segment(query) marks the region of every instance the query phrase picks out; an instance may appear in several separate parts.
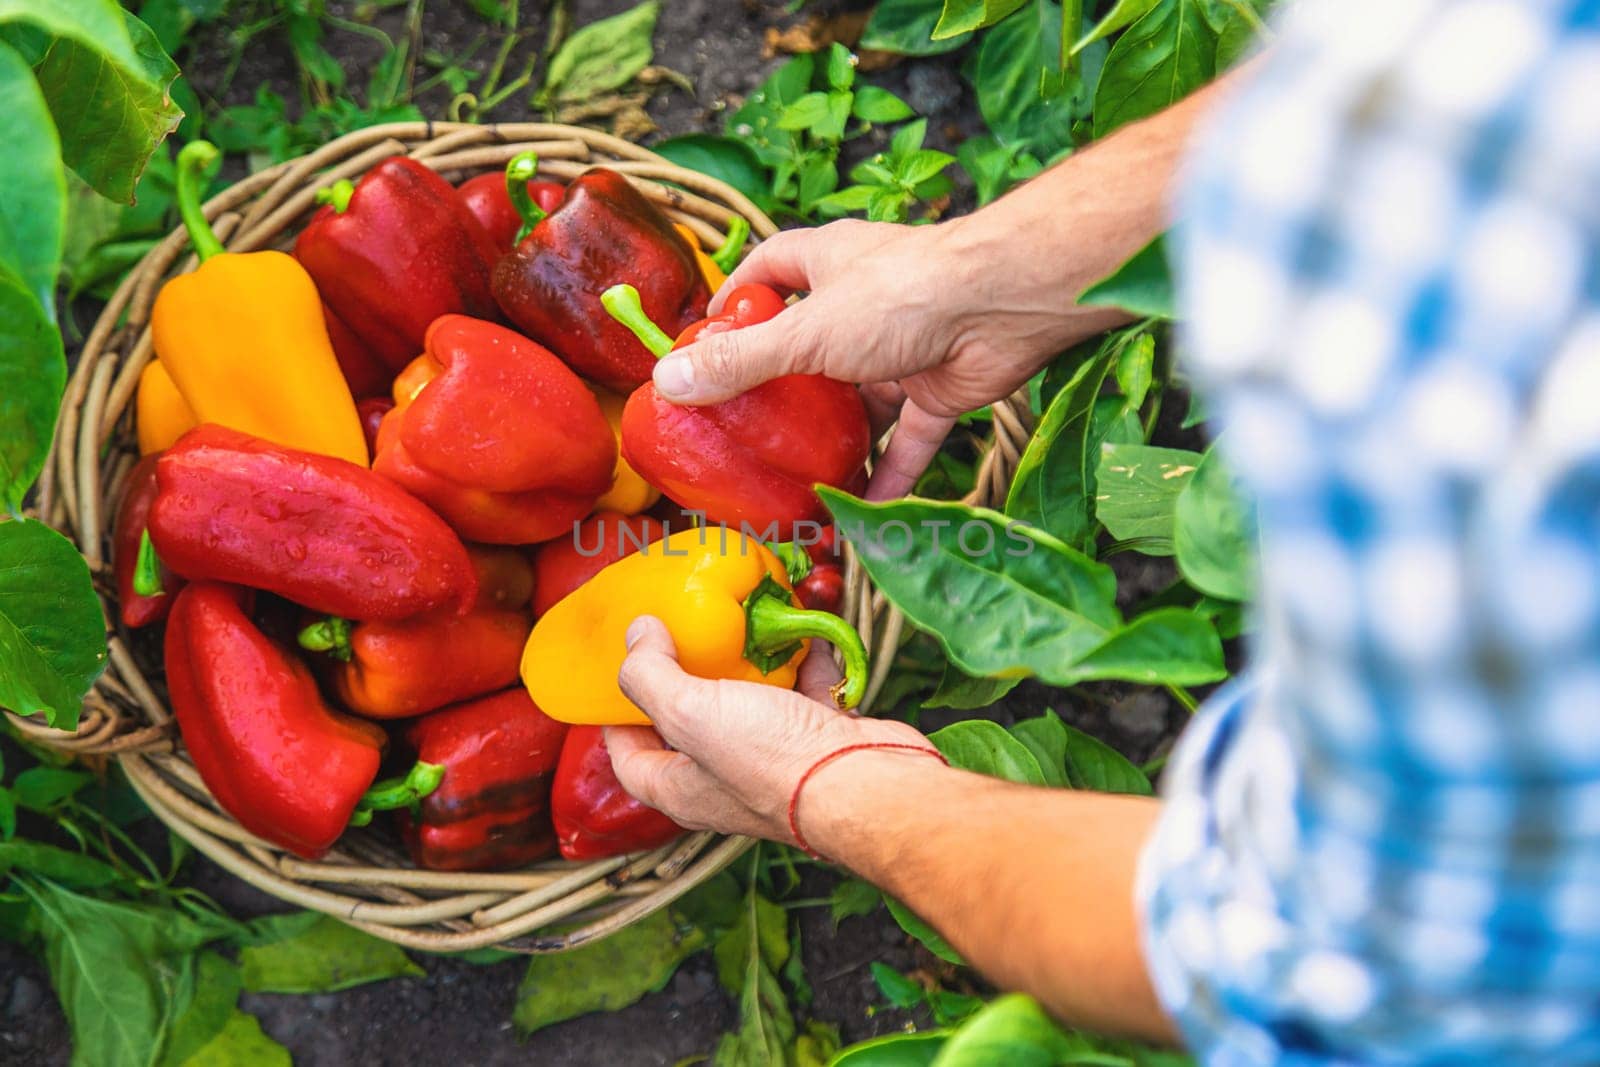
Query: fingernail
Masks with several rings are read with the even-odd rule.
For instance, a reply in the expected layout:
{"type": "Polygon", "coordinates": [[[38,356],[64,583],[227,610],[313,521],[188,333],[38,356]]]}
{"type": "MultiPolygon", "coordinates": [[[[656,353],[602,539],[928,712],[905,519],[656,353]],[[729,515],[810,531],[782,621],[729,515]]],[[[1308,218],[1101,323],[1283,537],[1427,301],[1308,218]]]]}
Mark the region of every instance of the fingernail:
{"type": "Polygon", "coordinates": [[[644,635],[645,625],[643,617],[634,620],[629,626],[625,634],[625,646],[630,650],[644,635]]]}
{"type": "Polygon", "coordinates": [[[686,398],[694,392],[694,372],[692,362],[684,357],[667,356],[656,362],[653,373],[653,379],[656,389],[664,396],[671,398],[686,398]]]}

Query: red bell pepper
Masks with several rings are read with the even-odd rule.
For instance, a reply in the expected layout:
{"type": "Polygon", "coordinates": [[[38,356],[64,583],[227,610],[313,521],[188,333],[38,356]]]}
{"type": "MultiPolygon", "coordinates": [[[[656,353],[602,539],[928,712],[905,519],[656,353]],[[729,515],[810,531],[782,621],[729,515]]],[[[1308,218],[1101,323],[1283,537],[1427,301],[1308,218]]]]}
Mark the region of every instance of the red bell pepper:
{"type": "Polygon", "coordinates": [[[170,699],[182,738],[204,783],[221,806],[247,830],[302,857],[317,858],[331,846],[347,826],[369,820],[371,811],[413,803],[439,783],[439,768],[419,764],[404,781],[372,789],[386,739],[380,727],[332,712],[324,703],[310,670],[256,629],[241,604],[242,590],[211,582],[192,583],[177,595],[165,635],[165,667],[170,699]]]}
{"type": "Polygon", "coordinates": [[[312,610],[357,619],[395,620],[446,606],[465,612],[477,597],[477,584],[467,552],[458,537],[427,507],[383,477],[347,461],[294,450],[215,425],[202,425],[182,436],[157,462],[158,493],[149,515],[149,535],[163,562],[188,579],[223,581],[269,591],[312,610]]]}
{"type": "Polygon", "coordinates": [[[359,402],[386,394],[394,373],[324,300],[322,306],[324,320],[337,362],[354,398],[359,402]]]}
{"type": "Polygon", "coordinates": [[[535,590],[535,576],[533,564],[524,552],[512,548],[471,544],[467,548],[478,583],[478,595],[475,607],[508,610],[525,609],[528,605],[535,590]]]}
{"type": "Polygon", "coordinates": [[[546,213],[553,211],[559,206],[565,194],[565,187],[560,183],[512,178],[502,171],[480,175],[467,181],[458,187],[458,194],[465,205],[484,228],[501,254],[509,252],[514,248],[518,234],[523,225],[523,217],[513,203],[508,183],[520,180],[537,208],[546,213]]]}
{"type": "Polygon", "coordinates": [[[393,400],[387,396],[373,396],[361,400],[356,404],[357,413],[368,448],[370,456],[375,458],[377,451],[377,437],[384,417],[396,406],[393,400]]]}
{"type": "MultiPolygon", "coordinates": [[[[525,544],[549,539],[569,530],[612,484],[617,444],[593,394],[560,360],[538,344],[494,324],[451,314],[436,321],[427,333],[427,353],[434,376],[408,395],[397,389],[397,406],[381,426],[374,470],[427,502],[467,539],[494,544],[525,544]]],[[[408,367],[402,376],[409,381],[414,369],[408,367]]]]}
{"type": "Polygon", "coordinates": [[[418,865],[435,870],[493,870],[520,866],[556,852],[549,811],[552,780],[568,727],[542,714],[521,687],[445,708],[418,719],[407,727],[404,737],[421,761],[445,768],[440,787],[422,801],[416,814],[401,813],[401,833],[418,865]]]}
{"type": "Polygon", "coordinates": [[[628,516],[612,511],[599,511],[575,526],[569,537],[556,538],[541,545],[534,556],[535,570],[533,608],[536,618],[611,564],[664,537],[667,531],[663,523],[646,515],[628,516]]]}
{"type": "Polygon", "coordinates": [[[646,851],[670,841],[686,831],[664,814],[640,802],[625,791],[617,779],[604,740],[604,728],[597,726],[573,726],[569,730],[555,774],[551,799],[551,813],[561,854],[567,860],[591,860],[632,852],[646,851]]]}
{"type": "MultiPolygon", "coordinates": [[[[812,488],[818,483],[849,489],[863,485],[872,436],[867,415],[856,387],[815,374],[781,376],[723,403],[706,406],[680,406],[665,399],[648,383],[630,395],[622,419],[622,453],[627,462],[646,480],[686,507],[704,512],[708,520],[733,525],[747,524],[754,537],[769,541],[790,541],[801,535],[794,524],[827,522],[828,514],[812,488]]],[[[770,320],[784,309],[783,298],[766,286],[745,285],[730,293],[722,314],[690,325],[674,343],[644,312],[633,287],[621,284],[608,289],[602,298],[607,312],[624,324],[658,357],[702,337],[770,320]]]]}
{"type": "Polygon", "coordinates": [[[355,185],[343,180],[318,195],[324,204],[297,240],[294,254],[315,281],[323,299],[393,374],[421,351],[428,326],[441,315],[457,313],[483,318],[498,317],[489,275],[500,251],[451,186],[422,163],[397,156],[378,164],[355,185]]]}
{"type": "MultiPolygon", "coordinates": [[[[650,378],[654,359],[629,330],[611,320],[600,305],[599,292],[619,279],[637,286],[649,315],[676,332],[703,316],[711,294],[689,245],[659,210],[618,172],[596,168],[570,183],[560,206],[541,219],[535,210],[526,219],[533,227],[512,252],[500,259],[494,271],[493,292],[506,316],[530,336],[548,346],[584,377],[616,392],[629,392],[650,378]]],[[[507,170],[514,173],[525,162],[518,156],[507,170]]]]}
{"type": "Polygon", "coordinates": [[[138,628],[165,618],[183,580],[155,558],[150,549],[146,529],[149,512],[157,493],[156,466],[159,453],[141,459],[130,472],[122,500],[115,517],[112,547],[113,572],[118,595],[121,622],[129,628],[138,628]]]}
{"type": "Polygon", "coordinates": [[[804,608],[838,614],[842,603],[844,588],[843,572],[836,564],[814,564],[810,572],[794,586],[796,596],[804,608]]]}

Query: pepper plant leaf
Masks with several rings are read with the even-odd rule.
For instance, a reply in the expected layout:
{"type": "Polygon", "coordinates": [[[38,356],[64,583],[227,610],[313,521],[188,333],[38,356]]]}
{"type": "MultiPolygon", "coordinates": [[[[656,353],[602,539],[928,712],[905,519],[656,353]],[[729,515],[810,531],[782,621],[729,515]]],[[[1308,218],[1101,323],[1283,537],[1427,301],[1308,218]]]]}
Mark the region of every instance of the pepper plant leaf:
{"type": "Polygon", "coordinates": [[[1251,594],[1258,555],[1254,515],[1213,446],[1209,448],[1175,504],[1173,538],[1177,565],[1184,578],[1199,591],[1227,600],[1245,601],[1251,594]]]}
{"type": "Polygon", "coordinates": [[[944,0],[944,5],[938,22],[932,32],[932,39],[938,41],[994,25],[1026,4],[1029,0],[944,0]]]}
{"type": "Polygon", "coordinates": [[[1115,307],[1137,316],[1170,320],[1176,318],[1174,286],[1168,263],[1164,234],[1157,237],[1104,279],[1092,285],[1079,296],[1077,303],[1081,306],[1106,306],[1115,307]]]}
{"type": "Polygon", "coordinates": [[[0,201],[0,261],[20,279],[27,291],[54,322],[54,291],[65,238],[67,192],[66,173],[61,161],[61,145],[48,106],[28,62],[14,49],[0,42],[0,113],[7,116],[8,135],[5,153],[0,158],[0,181],[8,191],[0,201]]]}
{"type": "Polygon", "coordinates": [[[1167,556],[1173,555],[1174,518],[1177,500],[1192,478],[1202,458],[1198,452],[1143,445],[1104,443],[1096,473],[1096,516],[1112,536],[1120,541],[1136,541],[1138,550],[1146,555],[1167,556]]]}
{"type": "Polygon", "coordinates": [[[1094,97],[1094,133],[1098,138],[1127,123],[1158,112],[1208,82],[1216,72],[1217,36],[1204,15],[1200,0],[1160,0],[1115,40],[1105,61],[1094,97]]]}
{"type": "Polygon", "coordinates": [[[240,950],[239,961],[244,988],[250,992],[291,993],[330,992],[396,977],[422,977],[426,973],[406,956],[400,947],[365,933],[328,916],[317,915],[309,919],[293,912],[280,923],[256,923],[257,939],[240,950]]]}
{"type": "MultiPolygon", "coordinates": [[[[104,616],[83,558],[63,536],[37,521],[0,521],[0,705],[23,715],[43,712],[50,726],[69,730],[76,725],[82,698],[106,664],[104,616]]],[[[0,317],[5,306],[0,298],[0,317]]]]}
{"type": "Polygon", "coordinates": [[[572,34],[550,60],[543,85],[534,102],[542,107],[561,102],[579,102],[623,87],[649,64],[653,56],[652,39],[659,11],[657,0],[648,0],[625,12],[588,24],[572,34]]]}
{"type": "Polygon", "coordinates": [[[971,39],[971,32],[961,32],[938,40],[932,35],[944,8],[944,0],[883,0],[875,7],[858,44],[864,50],[873,50],[920,56],[942,54],[957,49],[971,39]]]}

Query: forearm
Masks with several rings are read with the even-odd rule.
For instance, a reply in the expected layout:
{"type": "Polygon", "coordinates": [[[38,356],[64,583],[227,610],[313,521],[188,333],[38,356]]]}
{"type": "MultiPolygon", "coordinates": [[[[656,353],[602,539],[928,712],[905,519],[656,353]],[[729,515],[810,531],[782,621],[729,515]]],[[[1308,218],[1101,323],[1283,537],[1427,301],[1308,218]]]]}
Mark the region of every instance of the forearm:
{"type": "Polygon", "coordinates": [[[805,787],[798,820],[811,845],[896,896],[937,928],[964,957],[1002,987],[1030,992],[1061,1019],[1096,1031],[1170,1041],[1174,1034],[1151,989],[1141,952],[1133,886],[1138,855],[1160,809],[1152,799],[1023,787],[943,767],[925,756],[862,751],[823,767],[805,787]]]}

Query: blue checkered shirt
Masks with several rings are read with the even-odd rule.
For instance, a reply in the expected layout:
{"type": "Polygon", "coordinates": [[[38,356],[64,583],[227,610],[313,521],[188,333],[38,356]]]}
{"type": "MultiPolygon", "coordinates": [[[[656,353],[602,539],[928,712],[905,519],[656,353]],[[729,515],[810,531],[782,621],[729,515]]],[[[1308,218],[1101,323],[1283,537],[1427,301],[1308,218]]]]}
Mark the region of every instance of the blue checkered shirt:
{"type": "Polygon", "coordinates": [[[1150,967],[1160,996],[1204,1064],[1600,1064],[1600,0],[1305,0],[1291,11],[1258,75],[1221,105],[1198,140],[1180,205],[1176,243],[1188,367],[1216,411],[1223,451],[1258,503],[1263,536],[1257,628],[1249,671],[1205,707],[1176,749],[1165,787],[1169,804],[1141,864],[1138,891],[1150,967]]]}

